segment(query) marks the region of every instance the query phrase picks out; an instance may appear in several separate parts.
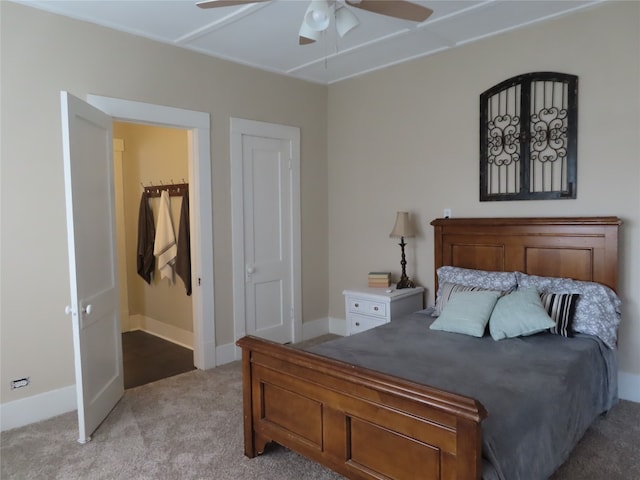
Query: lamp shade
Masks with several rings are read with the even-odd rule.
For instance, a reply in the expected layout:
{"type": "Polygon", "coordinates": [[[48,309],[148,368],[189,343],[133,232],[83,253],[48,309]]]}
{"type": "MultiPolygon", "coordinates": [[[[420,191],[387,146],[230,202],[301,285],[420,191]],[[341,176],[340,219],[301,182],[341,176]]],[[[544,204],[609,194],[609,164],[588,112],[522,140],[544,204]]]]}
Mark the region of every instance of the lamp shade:
{"type": "Polygon", "coordinates": [[[397,212],[395,224],[392,231],[389,236],[392,237],[415,237],[415,232],[413,226],[410,220],[408,212],[397,212]]]}
{"type": "Polygon", "coordinates": [[[338,34],[342,37],[351,30],[359,25],[359,20],[349,9],[345,7],[340,7],[335,11],[336,27],[338,34]]]}
{"type": "Polygon", "coordinates": [[[317,31],[323,31],[328,28],[330,21],[330,9],[327,0],[312,0],[305,14],[304,23],[311,29],[317,31]]]}

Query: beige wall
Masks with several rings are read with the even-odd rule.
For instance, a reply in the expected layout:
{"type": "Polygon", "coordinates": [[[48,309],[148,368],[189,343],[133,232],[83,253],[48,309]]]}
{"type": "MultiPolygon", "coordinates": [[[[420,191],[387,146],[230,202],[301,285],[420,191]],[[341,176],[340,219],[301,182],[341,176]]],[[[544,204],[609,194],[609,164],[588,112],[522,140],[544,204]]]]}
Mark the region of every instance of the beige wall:
{"type": "Polygon", "coordinates": [[[452,208],[454,216],[541,216],[616,215],[622,218],[619,293],[624,303],[623,321],[620,331],[621,368],[626,372],[640,374],[640,180],[639,143],[640,121],[640,2],[608,3],[593,9],[506,34],[330,86],[329,91],[329,209],[330,315],[344,319],[343,289],[366,284],[366,272],[377,268],[399,273],[400,252],[395,239],[388,238],[397,210],[409,210],[417,221],[419,236],[407,242],[408,274],[428,288],[428,302],[433,303],[433,238],[430,220],[442,216],[443,208],[452,208]],[[486,89],[510,77],[532,71],[556,71],[579,75],[578,199],[574,200],[538,201],[479,202],[478,130],[479,96],[486,89]]]}
{"type": "MultiPolygon", "coordinates": [[[[141,315],[189,332],[193,332],[193,318],[191,297],[186,295],[183,281],[177,275],[174,284],[170,284],[168,279],[161,279],[156,265],[151,285],[147,284],[137,273],[138,212],[142,185],[155,185],[186,182],[188,178],[188,136],[186,130],[120,122],[114,122],[114,137],[124,139],[123,167],[125,220],[123,225],[126,238],[126,252],[128,296],[128,309],[130,315],[141,315]]],[[[178,196],[170,197],[172,218],[177,240],[180,241],[178,234],[182,199],[178,196]]],[[[157,222],[160,198],[150,198],[150,205],[157,222]]]]}
{"type": "Polygon", "coordinates": [[[327,87],[272,74],[82,22],[64,18],[3,0],[0,4],[0,22],[2,74],[1,145],[2,176],[1,181],[1,288],[0,399],[3,403],[74,384],[71,320],[63,312],[70,299],[66,235],[59,91],[66,90],[79,97],[94,94],[207,112],[211,115],[213,223],[216,344],[223,345],[233,342],[232,281],[230,206],[229,117],[235,117],[291,125],[301,128],[301,185],[303,289],[303,322],[328,316],[326,123],[327,119],[327,87]],[[7,388],[11,379],[31,376],[30,387],[12,391],[7,388]]]}

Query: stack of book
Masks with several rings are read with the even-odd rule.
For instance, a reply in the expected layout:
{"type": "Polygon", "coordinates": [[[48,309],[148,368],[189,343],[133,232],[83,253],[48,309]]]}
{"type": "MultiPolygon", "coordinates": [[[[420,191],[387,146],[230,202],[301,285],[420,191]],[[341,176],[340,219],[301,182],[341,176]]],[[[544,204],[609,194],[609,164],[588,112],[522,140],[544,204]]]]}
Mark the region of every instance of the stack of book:
{"type": "Polygon", "coordinates": [[[391,276],[390,272],[369,272],[368,277],[368,286],[375,288],[387,288],[390,286],[391,276]]]}

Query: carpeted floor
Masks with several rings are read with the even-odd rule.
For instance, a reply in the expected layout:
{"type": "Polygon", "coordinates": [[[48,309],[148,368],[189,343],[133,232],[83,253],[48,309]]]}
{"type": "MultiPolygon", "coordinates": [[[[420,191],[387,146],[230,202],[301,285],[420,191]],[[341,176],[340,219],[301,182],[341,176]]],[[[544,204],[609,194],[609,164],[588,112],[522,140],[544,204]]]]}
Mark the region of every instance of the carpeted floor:
{"type": "MultiPolygon", "coordinates": [[[[240,362],[236,362],[206,371],[196,370],[127,390],[123,398],[95,433],[91,442],[83,446],[76,442],[77,432],[76,413],[72,412],[42,422],[1,433],[0,478],[21,480],[38,479],[90,480],[115,479],[139,480],[192,479],[241,480],[249,479],[272,480],[338,480],[342,477],[286,449],[276,446],[261,456],[251,460],[243,456],[240,362]]],[[[622,401],[605,417],[597,420],[563,467],[553,476],[552,480],[627,480],[640,478],[640,404],[622,401]]]]}

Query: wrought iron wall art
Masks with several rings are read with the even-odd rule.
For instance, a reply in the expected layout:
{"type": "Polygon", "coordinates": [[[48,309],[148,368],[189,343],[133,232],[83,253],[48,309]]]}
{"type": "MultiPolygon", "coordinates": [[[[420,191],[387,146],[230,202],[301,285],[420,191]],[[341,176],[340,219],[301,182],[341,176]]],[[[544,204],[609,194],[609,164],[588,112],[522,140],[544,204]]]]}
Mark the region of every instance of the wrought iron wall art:
{"type": "Polygon", "coordinates": [[[577,114],[578,76],[552,72],[534,72],[510,78],[482,93],[480,97],[480,201],[577,198],[577,114]]]}

